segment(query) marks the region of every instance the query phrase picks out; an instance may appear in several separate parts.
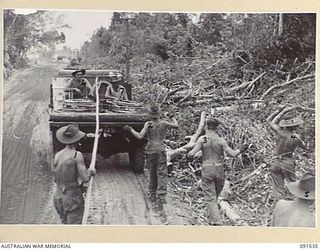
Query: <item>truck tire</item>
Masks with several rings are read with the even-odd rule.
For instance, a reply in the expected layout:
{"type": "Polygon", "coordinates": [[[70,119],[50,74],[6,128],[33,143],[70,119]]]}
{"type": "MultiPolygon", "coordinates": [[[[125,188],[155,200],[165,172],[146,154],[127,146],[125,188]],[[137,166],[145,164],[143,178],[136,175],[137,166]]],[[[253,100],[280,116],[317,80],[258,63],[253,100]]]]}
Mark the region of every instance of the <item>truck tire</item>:
{"type": "Polygon", "coordinates": [[[136,173],[141,174],[144,172],[145,164],[145,146],[143,145],[139,145],[139,146],[132,150],[128,152],[129,156],[129,159],[132,170],[136,173]]]}

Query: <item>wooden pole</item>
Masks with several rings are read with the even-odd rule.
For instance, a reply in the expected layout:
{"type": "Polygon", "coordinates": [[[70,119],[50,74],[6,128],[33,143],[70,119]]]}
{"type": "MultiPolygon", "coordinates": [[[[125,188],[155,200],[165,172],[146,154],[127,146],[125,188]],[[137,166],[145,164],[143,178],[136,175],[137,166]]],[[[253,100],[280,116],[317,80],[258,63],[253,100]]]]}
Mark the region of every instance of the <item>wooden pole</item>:
{"type": "MultiPolygon", "coordinates": [[[[97,151],[98,147],[99,135],[99,95],[98,93],[99,89],[100,88],[96,87],[96,123],[95,136],[93,149],[92,153],[91,162],[89,168],[90,169],[95,169],[96,159],[97,151]]],[[[86,224],[89,211],[90,201],[92,186],[93,181],[93,177],[92,176],[89,182],[87,193],[85,200],[84,208],[84,212],[82,220],[82,224],[86,224]]],[[[98,77],[96,77],[96,81],[95,82],[96,86],[98,86],[98,77]]]]}
{"type": "Polygon", "coordinates": [[[129,18],[127,18],[126,21],[126,34],[127,38],[126,45],[126,82],[129,83],[130,79],[130,33],[129,22],[129,18]]]}

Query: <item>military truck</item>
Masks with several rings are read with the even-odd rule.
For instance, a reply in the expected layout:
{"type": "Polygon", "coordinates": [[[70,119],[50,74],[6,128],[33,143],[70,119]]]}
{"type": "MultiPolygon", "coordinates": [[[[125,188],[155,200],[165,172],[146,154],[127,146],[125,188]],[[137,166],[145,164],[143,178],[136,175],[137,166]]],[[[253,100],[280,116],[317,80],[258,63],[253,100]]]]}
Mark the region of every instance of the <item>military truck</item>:
{"type": "MultiPolygon", "coordinates": [[[[132,101],[132,86],[128,83],[120,83],[126,88],[129,100],[127,101],[111,101],[103,98],[107,86],[116,78],[122,78],[121,72],[114,70],[86,70],[83,78],[87,79],[92,86],[99,82],[104,82],[99,89],[100,102],[99,109],[99,125],[102,130],[99,140],[98,149],[98,153],[105,158],[118,153],[127,152],[129,156],[130,165],[135,173],[143,173],[145,165],[145,140],[138,140],[127,131],[123,129],[124,125],[128,125],[134,128],[135,130],[140,131],[148,118],[144,111],[143,105],[132,101]]],[[[74,70],[68,69],[62,69],[52,79],[50,90],[49,118],[50,132],[53,155],[64,147],[56,138],[56,131],[61,127],[73,123],[79,124],[79,129],[87,133],[94,133],[96,125],[96,116],[95,112],[96,108],[95,98],[89,98],[86,96],[81,99],[73,99],[72,94],[65,90],[68,82],[72,77],[74,70]]],[[[92,153],[94,138],[85,137],[81,143],[79,150],[84,153],[92,153]]]]}

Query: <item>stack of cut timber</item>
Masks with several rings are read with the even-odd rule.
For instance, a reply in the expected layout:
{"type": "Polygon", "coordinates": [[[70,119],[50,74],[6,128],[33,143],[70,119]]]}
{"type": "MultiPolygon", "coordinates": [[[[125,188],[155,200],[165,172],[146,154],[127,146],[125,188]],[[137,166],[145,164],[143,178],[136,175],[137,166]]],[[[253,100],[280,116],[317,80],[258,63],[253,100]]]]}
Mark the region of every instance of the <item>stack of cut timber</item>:
{"type": "Polygon", "coordinates": [[[65,100],[63,106],[64,111],[71,111],[86,112],[95,111],[95,104],[93,101],[86,99],[74,99],[70,100],[65,100]]]}

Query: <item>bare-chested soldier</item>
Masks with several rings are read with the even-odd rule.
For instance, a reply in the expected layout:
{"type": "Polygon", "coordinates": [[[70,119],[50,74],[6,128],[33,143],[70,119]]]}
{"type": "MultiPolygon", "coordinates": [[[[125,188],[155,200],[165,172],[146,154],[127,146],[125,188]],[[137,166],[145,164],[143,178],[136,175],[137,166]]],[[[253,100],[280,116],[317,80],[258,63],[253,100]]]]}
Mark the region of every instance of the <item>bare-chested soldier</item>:
{"type": "Polygon", "coordinates": [[[167,166],[166,153],[165,146],[163,142],[166,130],[172,128],[178,128],[178,124],[176,119],[172,115],[172,123],[166,122],[160,120],[161,110],[159,105],[155,104],[150,104],[148,112],[149,112],[150,120],[145,123],[143,129],[139,132],[135,131],[131,126],[125,126],[124,128],[132,133],[137,139],[141,139],[146,138],[148,142],[146,151],[147,157],[147,164],[149,168],[150,172],[149,192],[151,201],[158,202],[158,208],[162,210],[163,208],[163,204],[166,204],[167,185],[168,173],[167,166]]]}
{"type": "Polygon", "coordinates": [[[207,208],[207,211],[210,225],[221,225],[221,219],[217,203],[219,194],[220,194],[223,188],[225,180],[224,165],[224,152],[233,157],[235,157],[246,150],[249,147],[246,145],[241,145],[240,149],[234,150],[230,148],[225,140],[217,135],[216,130],[220,123],[217,119],[209,117],[211,118],[207,118],[207,130],[205,135],[200,137],[197,142],[193,149],[188,153],[187,157],[190,158],[194,157],[198,151],[202,150],[202,166],[201,179],[202,187],[207,208]]]}
{"type": "Polygon", "coordinates": [[[267,122],[272,129],[276,133],[277,141],[275,147],[275,159],[271,163],[270,171],[271,175],[270,177],[273,190],[276,200],[285,198],[289,198],[285,194],[285,184],[284,179],[288,182],[296,181],[295,166],[293,158],[293,154],[296,148],[299,147],[306,149],[306,145],[299,135],[295,131],[299,126],[303,124],[302,119],[298,117],[288,116],[281,120],[279,124],[278,123],[287,110],[283,109],[282,111],[278,111],[272,114],[267,118],[267,122]]]}
{"type": "Polygon", "coordinates": [[[63,224],[81,224],[84,210],[84,201],[82,191],[78,181],[83,183],[88,182],[91,176],[96,174],[94,169],[87,169],[85,165],[82,153],[76,150],[80,140],[87,134],[79,130],[78,125],[72,123],[71,125],[65,126],[59,129],[56,134],[57,139],[62,143],[66,145],[65,148],[58,152],[55,156],[54,161],[56,189],[54,196],[54,205],[58,213],[63,224]]]}
{"type": "Polygon", "coordinates": [[[293,201],[283,200],[279,200],[274,210],[272,219],[271,226],[276,227],[315,227],[315,215],[310,210],[310,206],[314,205],[315,199],[315,175],[311,173],[307,173],[302,176],[300,180],[296,182],[292,182],[288,184],[288,190],[296,197],[293,201]]]}

